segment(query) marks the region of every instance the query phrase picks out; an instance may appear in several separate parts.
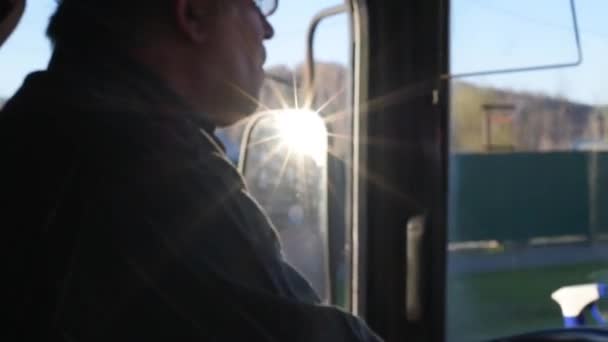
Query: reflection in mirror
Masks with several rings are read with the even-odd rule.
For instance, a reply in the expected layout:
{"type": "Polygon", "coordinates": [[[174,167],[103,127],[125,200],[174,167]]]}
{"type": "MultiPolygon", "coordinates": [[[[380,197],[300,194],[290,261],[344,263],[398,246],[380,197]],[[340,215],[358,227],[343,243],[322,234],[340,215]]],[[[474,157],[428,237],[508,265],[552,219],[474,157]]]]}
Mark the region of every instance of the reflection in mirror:
{"type": "Polygon", "coordinates": [[[286,259],[308,279],[323,301],[329,301],[329,262],[327,242],[328,238],[327,210],[328,206],[327,183],[327,171],[328,135],[324,120],[315,112],[300,110],[293,110],[261,114],[260,119],[255,120],[249,132],[249,142],[242,167],[243,173],[251,193],[266,211],[279,233],[286,259]]]}

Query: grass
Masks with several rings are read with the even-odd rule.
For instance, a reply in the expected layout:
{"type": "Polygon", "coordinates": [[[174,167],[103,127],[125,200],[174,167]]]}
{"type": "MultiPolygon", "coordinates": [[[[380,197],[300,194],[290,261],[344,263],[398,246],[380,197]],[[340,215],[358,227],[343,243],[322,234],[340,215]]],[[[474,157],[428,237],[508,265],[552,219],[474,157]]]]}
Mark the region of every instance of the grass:
{"type": "Polygon", "coordinates": [[[480,341],[492,338],[543,329],[563,327],[560,308],[550,297],[552,292],[562,286],[598,281],[597,272],[607,267],[607,263],[592,263],[564,266],[546,267],[533,269],[453,275],[449,276],[448,285],[447,334],[449,342],[472,341],[480,341]]]}

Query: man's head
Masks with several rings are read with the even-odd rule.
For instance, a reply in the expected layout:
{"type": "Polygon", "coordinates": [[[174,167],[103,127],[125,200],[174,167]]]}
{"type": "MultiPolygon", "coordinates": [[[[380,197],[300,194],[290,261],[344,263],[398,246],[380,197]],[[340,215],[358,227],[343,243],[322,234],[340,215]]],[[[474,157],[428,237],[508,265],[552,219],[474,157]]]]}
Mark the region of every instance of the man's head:
{"type": "Polygon", "coordinates": [[[264,77],[263,65],[265,60],[263,41],[273,36],[273,30],[263,12],[272,10],[276,1],[236,0],[61,0],[60,5],[48,28],[48,34],[57,49],[81,46],[103,53],[112,53],[111,49],[120,49],[157,72],[195,110],[200,112],[218,126],[229,125],[251,114],[257,107],[257,99],[264,77]]]}

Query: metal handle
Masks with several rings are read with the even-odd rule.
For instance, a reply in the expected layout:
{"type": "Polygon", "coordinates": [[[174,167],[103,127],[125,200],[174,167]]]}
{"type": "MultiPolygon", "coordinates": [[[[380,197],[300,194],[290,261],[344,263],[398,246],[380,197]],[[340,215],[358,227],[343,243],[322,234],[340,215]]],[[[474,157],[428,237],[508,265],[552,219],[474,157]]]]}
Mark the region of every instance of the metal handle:
{"type": "Polygon", "coordinates": [[[407,241],[406,258],[407,265],[406,280],[406,312],[408,321],[417,321],[421,319],[423,313],[422,292],[422,286],[424,267],[423,260],[423,250],[422,246],[425,233],[425,223],[426,219],[424,215],[418,215],[411,218],[407,224],[407,232],[406,237],[407,241]]]}

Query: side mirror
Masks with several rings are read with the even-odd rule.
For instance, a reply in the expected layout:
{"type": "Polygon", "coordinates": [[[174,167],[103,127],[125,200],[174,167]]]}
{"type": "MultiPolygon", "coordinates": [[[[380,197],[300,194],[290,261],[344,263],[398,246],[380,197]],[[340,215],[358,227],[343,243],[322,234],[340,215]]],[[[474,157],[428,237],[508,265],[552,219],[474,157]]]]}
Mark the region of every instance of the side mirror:
{"type": "Polygon", "coordinates": [[[17,25],[23,14],[25,7],[25,0],[0,0],[0,47],[13,31],[17,25]]]}
{"type": "Polygon", "coordinates": [[[328,237],[328,169],[327,165],[328,147],[328,133],[324,122],[317,112],[299,110],[264,112],[252,118],[245,131],[240,155],[239,168],[245,179],[250,192],[265,210],[278,230],[287,260],[306,277],[323,300],[330,301],[330,287],[328,237]]]}

